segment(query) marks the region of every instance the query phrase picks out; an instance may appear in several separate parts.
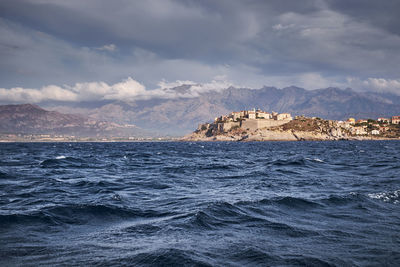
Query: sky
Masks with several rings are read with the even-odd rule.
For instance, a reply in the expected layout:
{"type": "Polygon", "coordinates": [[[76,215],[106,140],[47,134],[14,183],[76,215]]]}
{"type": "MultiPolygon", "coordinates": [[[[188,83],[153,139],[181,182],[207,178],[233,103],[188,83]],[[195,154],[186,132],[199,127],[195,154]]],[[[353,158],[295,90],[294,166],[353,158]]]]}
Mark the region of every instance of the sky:
{"type": "Polygon", "coordinates": [[[113,99],[120,100],[155,96],[174,97],[164,89],[187,83],[195,86],[195,93],[232,86],[240,87],[259,88],[265,85],[281,88],[293,85],[309,89],[332,87],[349,88],[359,91],[388,92],[400,95],[400,0],[373,1],[369,0],[240,0],[148,0],[144,1],[118,0],[0,0],[0,103],[37,102],[53,100],[79,101],[113,99]]]}

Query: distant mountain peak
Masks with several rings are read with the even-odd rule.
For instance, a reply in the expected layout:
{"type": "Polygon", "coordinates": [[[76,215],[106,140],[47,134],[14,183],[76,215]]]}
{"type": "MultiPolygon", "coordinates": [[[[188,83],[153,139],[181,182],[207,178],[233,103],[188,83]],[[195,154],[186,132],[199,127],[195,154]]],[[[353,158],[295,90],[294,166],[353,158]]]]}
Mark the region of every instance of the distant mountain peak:
{"type": "Polygon", "coordinates": [[[286,87],[282,88],[283,90],[287,89],[288,91],[289,89],[296,90],[306,90],[303,88],[299,87],[293,85],[286,87]]]}

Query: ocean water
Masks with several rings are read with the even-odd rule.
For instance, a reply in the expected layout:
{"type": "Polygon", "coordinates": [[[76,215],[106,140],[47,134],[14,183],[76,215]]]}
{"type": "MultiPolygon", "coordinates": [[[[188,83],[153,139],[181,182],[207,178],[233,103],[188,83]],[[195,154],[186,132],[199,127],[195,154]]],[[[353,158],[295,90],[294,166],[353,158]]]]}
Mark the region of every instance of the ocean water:
{"type": "Polygon", "coordinates": [[[74,265],[101,266],[119,265],[142,266],[400,266],[400,141],[338,141],[330,142],[182,143],[177,142],[145,143],[0,143],[0,266],[74,265]]]}

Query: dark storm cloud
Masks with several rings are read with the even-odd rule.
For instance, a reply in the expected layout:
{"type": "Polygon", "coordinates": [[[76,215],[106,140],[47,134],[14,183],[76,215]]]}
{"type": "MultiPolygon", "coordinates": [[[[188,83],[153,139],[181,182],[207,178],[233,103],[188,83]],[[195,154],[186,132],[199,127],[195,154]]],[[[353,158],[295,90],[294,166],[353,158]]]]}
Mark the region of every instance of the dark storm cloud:
{"type": "Polygon", "coordinates": [[[376,1],[354,0],[350,1],[346,0],[328,0],[329,7],[341,13],[344,13],[361,22],[367,23],[372,26],[379,27],[390,32],[394,34],[400,35],[400,1],[393,0],[385,1],[376,1]]]}
{"type": "Polygon", "coordinates": [[[99,81],[114,83],[131,76],[153,89],[160,80],[165,79],[170,81],[179,80],[211,81],[215,76],[223,77],[237,84],[248,86],[260,86],[264,84],[282,86],[293,84],[314,88],[329,86],[357,86],[373,90],[377,86],[387,86],[392,91],[396,91],[400,58],[400,36],[399,1],[376,2],[356,0],[348,1],[318,0],[294,1],[273,0],[269,1],[193,0],[106,1],[2,0],[0,4],[0,71],[1,87],[38,87],[50,84],[72,84],[76,82],[99,81]]]}
{"type": "Polygon", "coordinates": [[[65,3],[54,1],[22,1],[6,0],[1,3],[1,16],[9,20],[28,26],[33,29],[45,32],[61,39],[87,46],[98,46],[106,43],[115,42],[121,47],[128,48],[135,46],[153,50],[165,57],[191,57],[196,56],[201,59],[211,60],[222,56],[231,57],[231,52],[236,50],[238,46],[252,38],[261,29],[268,30],[271,18],[283,12],[297,12],[301,13],[315,11],[314,1],[305,1],[300,4],[292,1],[272,1],[268,2],[250,1],[239,2],[229,1],[88,1],[65,1],[65,3]]]}

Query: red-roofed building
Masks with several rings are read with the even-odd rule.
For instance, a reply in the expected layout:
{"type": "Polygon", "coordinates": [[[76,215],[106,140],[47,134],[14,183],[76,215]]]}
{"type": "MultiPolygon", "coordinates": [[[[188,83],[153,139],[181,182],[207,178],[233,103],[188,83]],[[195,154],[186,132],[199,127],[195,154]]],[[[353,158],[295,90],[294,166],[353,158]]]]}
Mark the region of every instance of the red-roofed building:
{"type": "Polygon", "coordinates": [[[390,123],[395,124],[400,124],[400,116],[393,116],[392,118],[392,122],[390,123]]]}

